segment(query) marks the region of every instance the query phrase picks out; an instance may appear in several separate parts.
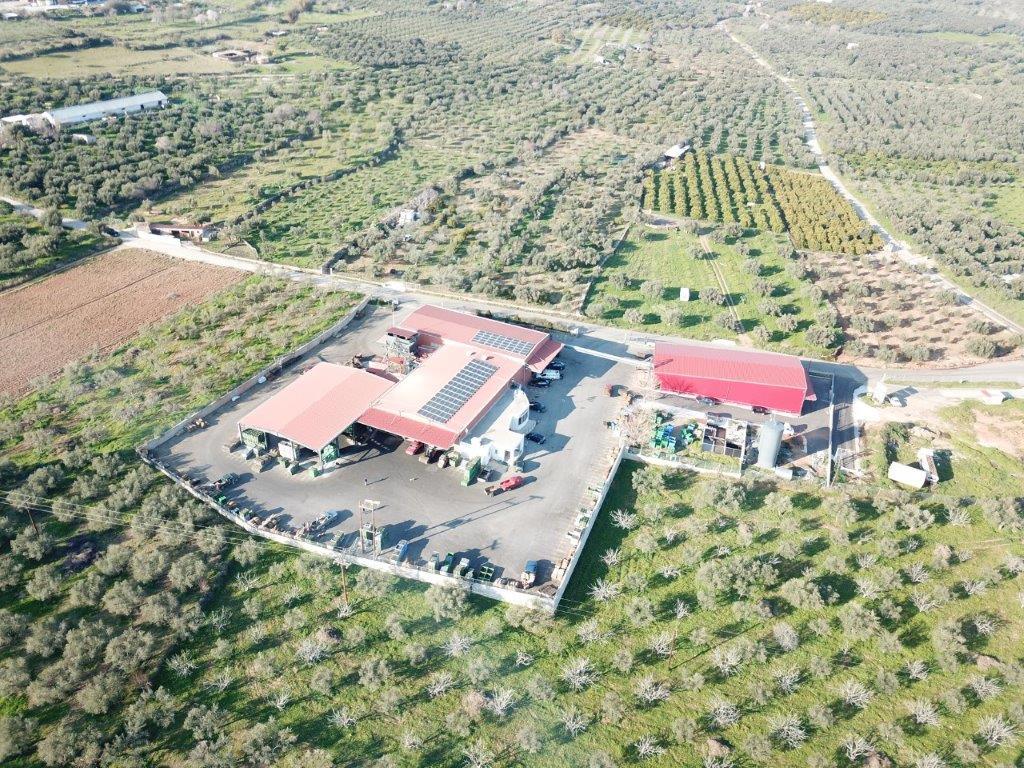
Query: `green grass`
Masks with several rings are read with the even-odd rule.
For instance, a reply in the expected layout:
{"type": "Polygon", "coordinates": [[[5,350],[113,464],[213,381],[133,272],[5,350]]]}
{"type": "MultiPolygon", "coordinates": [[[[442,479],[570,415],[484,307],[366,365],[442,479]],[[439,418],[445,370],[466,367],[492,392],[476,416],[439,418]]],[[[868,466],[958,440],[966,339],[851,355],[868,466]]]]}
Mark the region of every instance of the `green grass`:
{"type": "Polygon", "coordinates": [[[764,314],[758,309],[762,299],[754,289],[755,277],[745,257],[737,250],[737,243],[712,243],[713,259],[692,257],[701,248],[698,236],[687,231],[640,226],[632,229],[629,236],[607,261],[588,303],[590,309],[611,298],[618,301],[618,308],[603,313],[601,319],[620,326],[641,328],[646,331],[701,339],[736,338],[737,334],[722,327],[714,320],[727,309],[699,300],[701,290],[719,286],[711,265],[719,267],[725,279],[729,294],[748,334],[761,325],[771,333],[770,346],[821,355],[826,352],[807,344],[804,333],[819,308],[809,295],[809,287],[785,273],[786,262],[780,253],[786,239],[767,233],[754,234],[742,240],[756,256],[766,278],[776,286],[773,298],[797,319],[797,329],[788,335],[779,329],[777,319],[764,314]],[[661,281],[666,287],[661,297],[649,298],[640,291],[643,281],[661,281]],[[632,326],[624,316],[633,308],[643,313],[643,322],[632,326]],[[670,325],[663,315],[673,307],[682,313],[678,325],[670,325]],[[612,283],[615,273],[622,273],[631,281],[625,289],[618,288],[612,283]],[[691,289],[691,302],[678,302],[680,288],[691,289]]]}
{"type": "Polygon", "coordinates": [[[1009,435],[1024,434],[1024,401],[1013,400],[998,406],[986,406],[972,400],[942,409],[938,415],[945,421],[938,435],[914,434],[911,425],[894,425],[875,432],[871,447],[873,468],[878,481],[892,488],[902,487],[885,479],[889,461],[896,461],[917,466],[917,451],[923,447],[935,450],[940,482],[934,492],[946,497],[975,498],[990,496],[995,488],[1009,497],[1024,495],[1024,467],[1018,459],[998,448],[980,445],[975,432],[975,424],[980,413],[988,414],[997,423],[1001,422],[1009,435]],[[884,436],[890,440],[888,451],[883,448],[884,436]]]}
{"type": "MultiPolygon", "coordinates": [[[[83,230],[66,230],[61,233],[60,239],[56,247],[51,251],[33,259],[28,258],[26,249],[19,247],[9,265],[0,264],[0,290],[12,287],[36,278],[55,269],[111,246],[117,241],[83,230]]],[[[6,215],[0,214],[0,230],[7,224],[19,228],[28,225],[27,234],[29,238],[40,236],[45,232],[44,227],[25,216],[14,214],[6,215]]]]}
{"type": "Polygon", "coordinates": [[[994,215],[1016,226],[1024,228],[1024,185],[1019,184],[1011,185],[999,189],[995,203],[991,209],[994,215]]]}
{"type": "Polygon", "coordinates": [[[338,180],[316,185],[284,200],[259,217],[258,224],[247,238],[265,260],[314,267],[323,262],[323,256],[333,253],[349,237],[361,229],[372,226],[389,210],[403,203],[428,184],[440,181],[471,161],[450,151],[409,148],[402,151],[396,159],[357,171],[338,180]]]}
{"type": "Polygon", "coordinates": [[[8,73],[40,78],[53,78],[62,79],[96,75],[116,75],[129,74],[143,76],[158,76],[184,74],[193,75],[231,72],[234,68],[232,64],[218,60],[207,54],[182,47],[155,50],[135,51],[118,45],[82,49],[78,51],[54,53],[15,61],[3,62],[0,66],[8,73]]]}
{"type": "Polygon", "coordinates": [[[951,31],[934,32],[924,33],[925,37],[952,42],[971,44],[994,45],[1009,45],[1022,43],[1021,37],[1010,33],[1000,32],[993,32],[985,34],[979,34],[951,31]]]}

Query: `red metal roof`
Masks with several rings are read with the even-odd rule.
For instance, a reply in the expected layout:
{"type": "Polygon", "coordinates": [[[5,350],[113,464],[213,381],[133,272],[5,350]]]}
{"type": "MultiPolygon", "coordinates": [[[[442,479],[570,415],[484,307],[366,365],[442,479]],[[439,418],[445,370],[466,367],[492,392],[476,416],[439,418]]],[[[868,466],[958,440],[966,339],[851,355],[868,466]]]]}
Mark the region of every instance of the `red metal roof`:
{"type": "Polygon", "coordinates": [[[394,386],[393,382],[362,370],[322,361],[259,405],[239,422],[241,428],[252,428],[288,439],[312,450],[319,451],[359,418],[374,401],[394,386]]]}
{"type": "Polygon", "coordinates": [[[438,337],[446,341],[453,341],[470,345],[489,352],[502,354],[522,360],[530,358],[544,342],[550,339],[549,334],[539,331],[464,312],[452,310],[430,305],[426,305],[418,308],[401,321],[400,327],[438,337]],[[473,341],[474,337],[480,331],[487,331],[533,345],[528,354],[518,354],[510,351],[500,350],[473,341]]]}
{"type": "Polygon", "coordinates": [[[481,419],[526,366],[535,372],[543,370],[564,347],[547,333],[465,313],[428,305],[418,308],[387,332],[408,337],[417,332],[427,338],[425,348],[438,347],[420,362],[410,374],[395,382],[392,377],[327,363],[317,365],[255,409],[238,423],[286,438],[318,451],[354,421],[437,447],[449,448],[481,419]],[[484,360],[497,369],[446,423],[437,423],[417,412],[472,360],[484,360]],[[473,340],[479,331],[486,331],[530,345],[525,352],[499,348],[473,340]]]}
{"type": "Polygon", "coordinates": [[[412,440],[417,440],[431,446],[444,449],[450,448],[459,439],[459,434],[440,425],[416,419],[406,416],[377,408],[371,408],[359,418],[359,422],[367,426],[371,427],[412,440]]]}
{"type": "Polygon", "coordinates": [[[522,362],[490,352],[483,352],[472,346],[446,343],[420,362],[414,370],[375,402],[373,410],[377,413],[359,418],[361,423],[425,442],[438,447],[449,446],[421,436],[425,427],[438,427],[452,435],[451,442],[457,440],[476,423],[522,369],[522,362]],[[446,423],[440,424],[419,414],[419,410],[472,360],[484,361],[497,369],[446,423]],[[378,426],[384,414],[391,414],[391,423],[402,427],[404,431],[378,426]]]}
{"type": "Polygon", "coordinates": [[[538,373],[544,370],[562,350],[564,345],[549,337],[546,341],[533,351],[527,363],[531,370],[538,373]]]}
{"type": "Polygon", "coordinates": [[[809,390],[807,375],[799,358],[775,353],[746,349],[717,347],[682,343],[656,343],[653,364],[654,372],[658,374],[679,375],[782,387],[799,388],[805,392],[809,390]]]}

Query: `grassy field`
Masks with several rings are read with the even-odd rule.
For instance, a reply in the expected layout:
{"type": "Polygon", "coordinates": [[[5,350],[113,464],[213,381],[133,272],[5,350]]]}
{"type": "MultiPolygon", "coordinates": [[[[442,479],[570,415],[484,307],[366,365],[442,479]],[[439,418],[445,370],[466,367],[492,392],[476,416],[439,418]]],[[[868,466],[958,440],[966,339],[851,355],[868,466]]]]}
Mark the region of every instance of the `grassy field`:
{"type": "Polygon", "coordinates": [[[594,57],[600,55],[607,59],[614,59],[617,55],[621,56],[624,49],[643,42],[649,37],[643,30],[610,26],[604,24],[574,32],[578,42],[576,50],[568,58],[568,62],[586,64],[594,62],[594,57]]]}
{"type": "Polygon", "coordinates": [[[11,74],[42,78],[58,78],[62,79],[85,76],[130,74],[140,76],[154,76],[215,74],[231,72],[235,65],[214,58],[210,55],[183,47],[155,50],[132,50],[119,45],[90,48],[73,52],[62,52],[2,63],[0,69],[11,74]]]}
{"type": "Polygon", "coordinates": [[[972,498],[989,496],[996,488],[1008,497],[1024,496],[1024,469],[1019,458],[1011,453],[1024,440],[1024,401],[1011,401],[998,406],[986,406],[971,400],[940,410],[938,424],[921,424],[916,431],[913,424],[872,430],[872,464],[877,480],[892,488],[901,487],[885,479],[888,462],[897,461],[916,466],[918,449],[927,448],[935,450],[940,482],[935,492],[945,497],[972,498]]]}
{"type": "Polygon", "coordinates": [[[991,210],[998,217],[1019,227],[1024,227],[1024,186],[1018,184],[1008,186],[999,190],[995,203],[991,210]]]}
{"type": "Polygon", "coordinates": [[[167,215],[182,215],[201,221],[225,222],[250,210],[258,203],[292,185],[360,164],[387,143],[387,137],[377,135],[375,115],[371,113],[364,116],[352,116],[349,124],[332,127],[323,136],[277,152],[261,162],[244,166],[240,169],[211,180],[196,189],[176,195],[161,202],[156,210],[167,215]]]}
{"type": "Polygon", "coordinates": [[[429,183],[440,181],[471,161],[452,152],[408,149],[393,160],[355,172],[336,181],[316,185],[282,201],[260,217],[256,228],[246,239],[256,247],[262,259],[306,266],[319,266],[325,256],[333,252],[350,236],[362,229],[376,223],[383,214],[404,202],[429,183]]]}
{"type": "Polygon", "coordinates": [[[1024,41],[1018,36],[1010,33],[1000,32],[994,32],[986,34],[976,34],[964,32],[941,31],[937,32],[924,33],[924,36],[940,40],[959,43],[989,45],[1019,45],[1024,41]]]}
{"type": "Polygon", "coordinates": [[[721,289],[713,267],[720,269],[729,296],[747,334],[762,326],[768,334],[766,345],[819,355],[825,353],[806,342],[803,335],[819,308],[808,293],[809,286],[788,274],[780,249],[785,248],[785,240],[769,233],[761,233],[733,242],[709,243],[714,257],[706,259],[698,236],[684,230],[636,226],[613,256],[608,259],[588,302],[588,313],[614,324],[667,334],[677,334],[700,339],[735,338],[737,334],[716,322],[728,307],[701,300],[701,292],[709,288],[721,289]],[[772,299],[796,320],[796,329],[788,334],[779,328],[779,319],[765,314],[761,308],[762,299],[755,289],[756,275],[751,263],[737,248],[742,245],[747,248],[760,268],[761,276],[773,286],[772,299]],[[663,289],[660,295],[645,294],[644,283],[649,281],[661,282],[663,289]],[[679,288],[690,288],[691,302],[679,302],[679,288]],[[641,321],[632,323],[626,318],[632,309],[640,312],[641,321]],[[672,310],[679,313],[678,323],[669,322],[672,310]]]}

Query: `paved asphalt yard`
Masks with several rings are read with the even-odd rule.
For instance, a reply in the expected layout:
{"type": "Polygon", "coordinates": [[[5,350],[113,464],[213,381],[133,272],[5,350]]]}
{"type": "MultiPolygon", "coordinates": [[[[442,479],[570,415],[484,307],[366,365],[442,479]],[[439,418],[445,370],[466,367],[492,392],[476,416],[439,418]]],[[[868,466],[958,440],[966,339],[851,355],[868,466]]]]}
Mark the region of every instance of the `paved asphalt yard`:
{"type": "MultiPolygon", "coordinates": [[[[563,379],[546,389],[527,388],[528,395],[547,406],[544,414],[532,413],[547,441],[541,446],[528,442],[523,474],[528,482],[520,488],[492,498],[483,492],[496,476],[468,487],[460,486],[461,471],[421,463],[418,457],[405,455],[403,443],[344,454],[350,462],[314,479],[306,472],[293,476],[277,463],[255,476],[240,449],[228,454],[224,446],[237,436],[236,420],[289,383],[315,358],[346,364],[354,354],[381,351],[376,343],[393,322],[390,309],[369,307],[364,318],[356,321],[339,337],[291,366],[287,373],[256,388],[208,418],[208,428],[174,438],[159,448],[156,457],[178,473],[211,480],[234,471],[242,480],[228,495],[263,517],[280,511],[293,529],[331,509],[340,513],[326,534],[346,533],[345,544],[353,542],[360,523],[359,503],[368,497],[381,503],[374,520],[384,531],[384,547],[392,547],[403,539],[410,542],[409,559],[423,565],[436,550],[442,559],[448,551],[469,559],[474,568],[489,562],[500,576],[517,578],[527,560],[539,560],[540,575],[549,575],[578,511],[593,467],[604,458],[606,423],[614,417],[623,400],[606,395],[605,384],[631,384],[634,366],[567,348],[560,357],[567,363],[563,379]]],[[[412,309],[403,305],[401,315],[412,309]]]]}

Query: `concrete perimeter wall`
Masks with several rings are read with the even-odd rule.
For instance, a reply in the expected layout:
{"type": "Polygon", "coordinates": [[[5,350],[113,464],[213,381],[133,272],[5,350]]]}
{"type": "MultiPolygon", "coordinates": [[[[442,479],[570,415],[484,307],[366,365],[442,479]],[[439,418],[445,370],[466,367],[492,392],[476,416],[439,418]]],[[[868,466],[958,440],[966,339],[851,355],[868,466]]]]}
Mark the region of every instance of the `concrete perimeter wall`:
{"type": "Polygon", "coordinates": [[[343,331],[368,304],[369,296],[354,307],[339,321],[300,347],[280,358],[224,395],[178,423],[159,436],[139,446],[138,451],[143,460],[234,524],[254,535],[343,563],[349,563],[432,584],[452,583],[466,586],[470,592],[493,599],[553,613],[555,604],[551,597],[519,589],[498,587],[493,583],[447,575],[408,563],[399,564],[388,557],[362,553],[357,548],[337,549],[304,539],[255,527],[234,511],[219,504],[209,495],[185,482],[183,478],[156,458],[152,452],[167,441],[181,434],[187,425],[196,419],[208,416],[258,384],[261,377],[277,372],[295,360],[309,353],[343,331]]]}
{"type": "Polygon", "coordinates": [[[590,534],[595,524],[608,492],[625,455],[625,444],[622,444],[617,452],[614,460],[610,466],[593,505],[588,522],[580,536],[579,541],[568,566],[564,577],[553,598],[553,609],[557,611],[558,606],[562,599],[580,558],[584,550],[590,534]]]}

